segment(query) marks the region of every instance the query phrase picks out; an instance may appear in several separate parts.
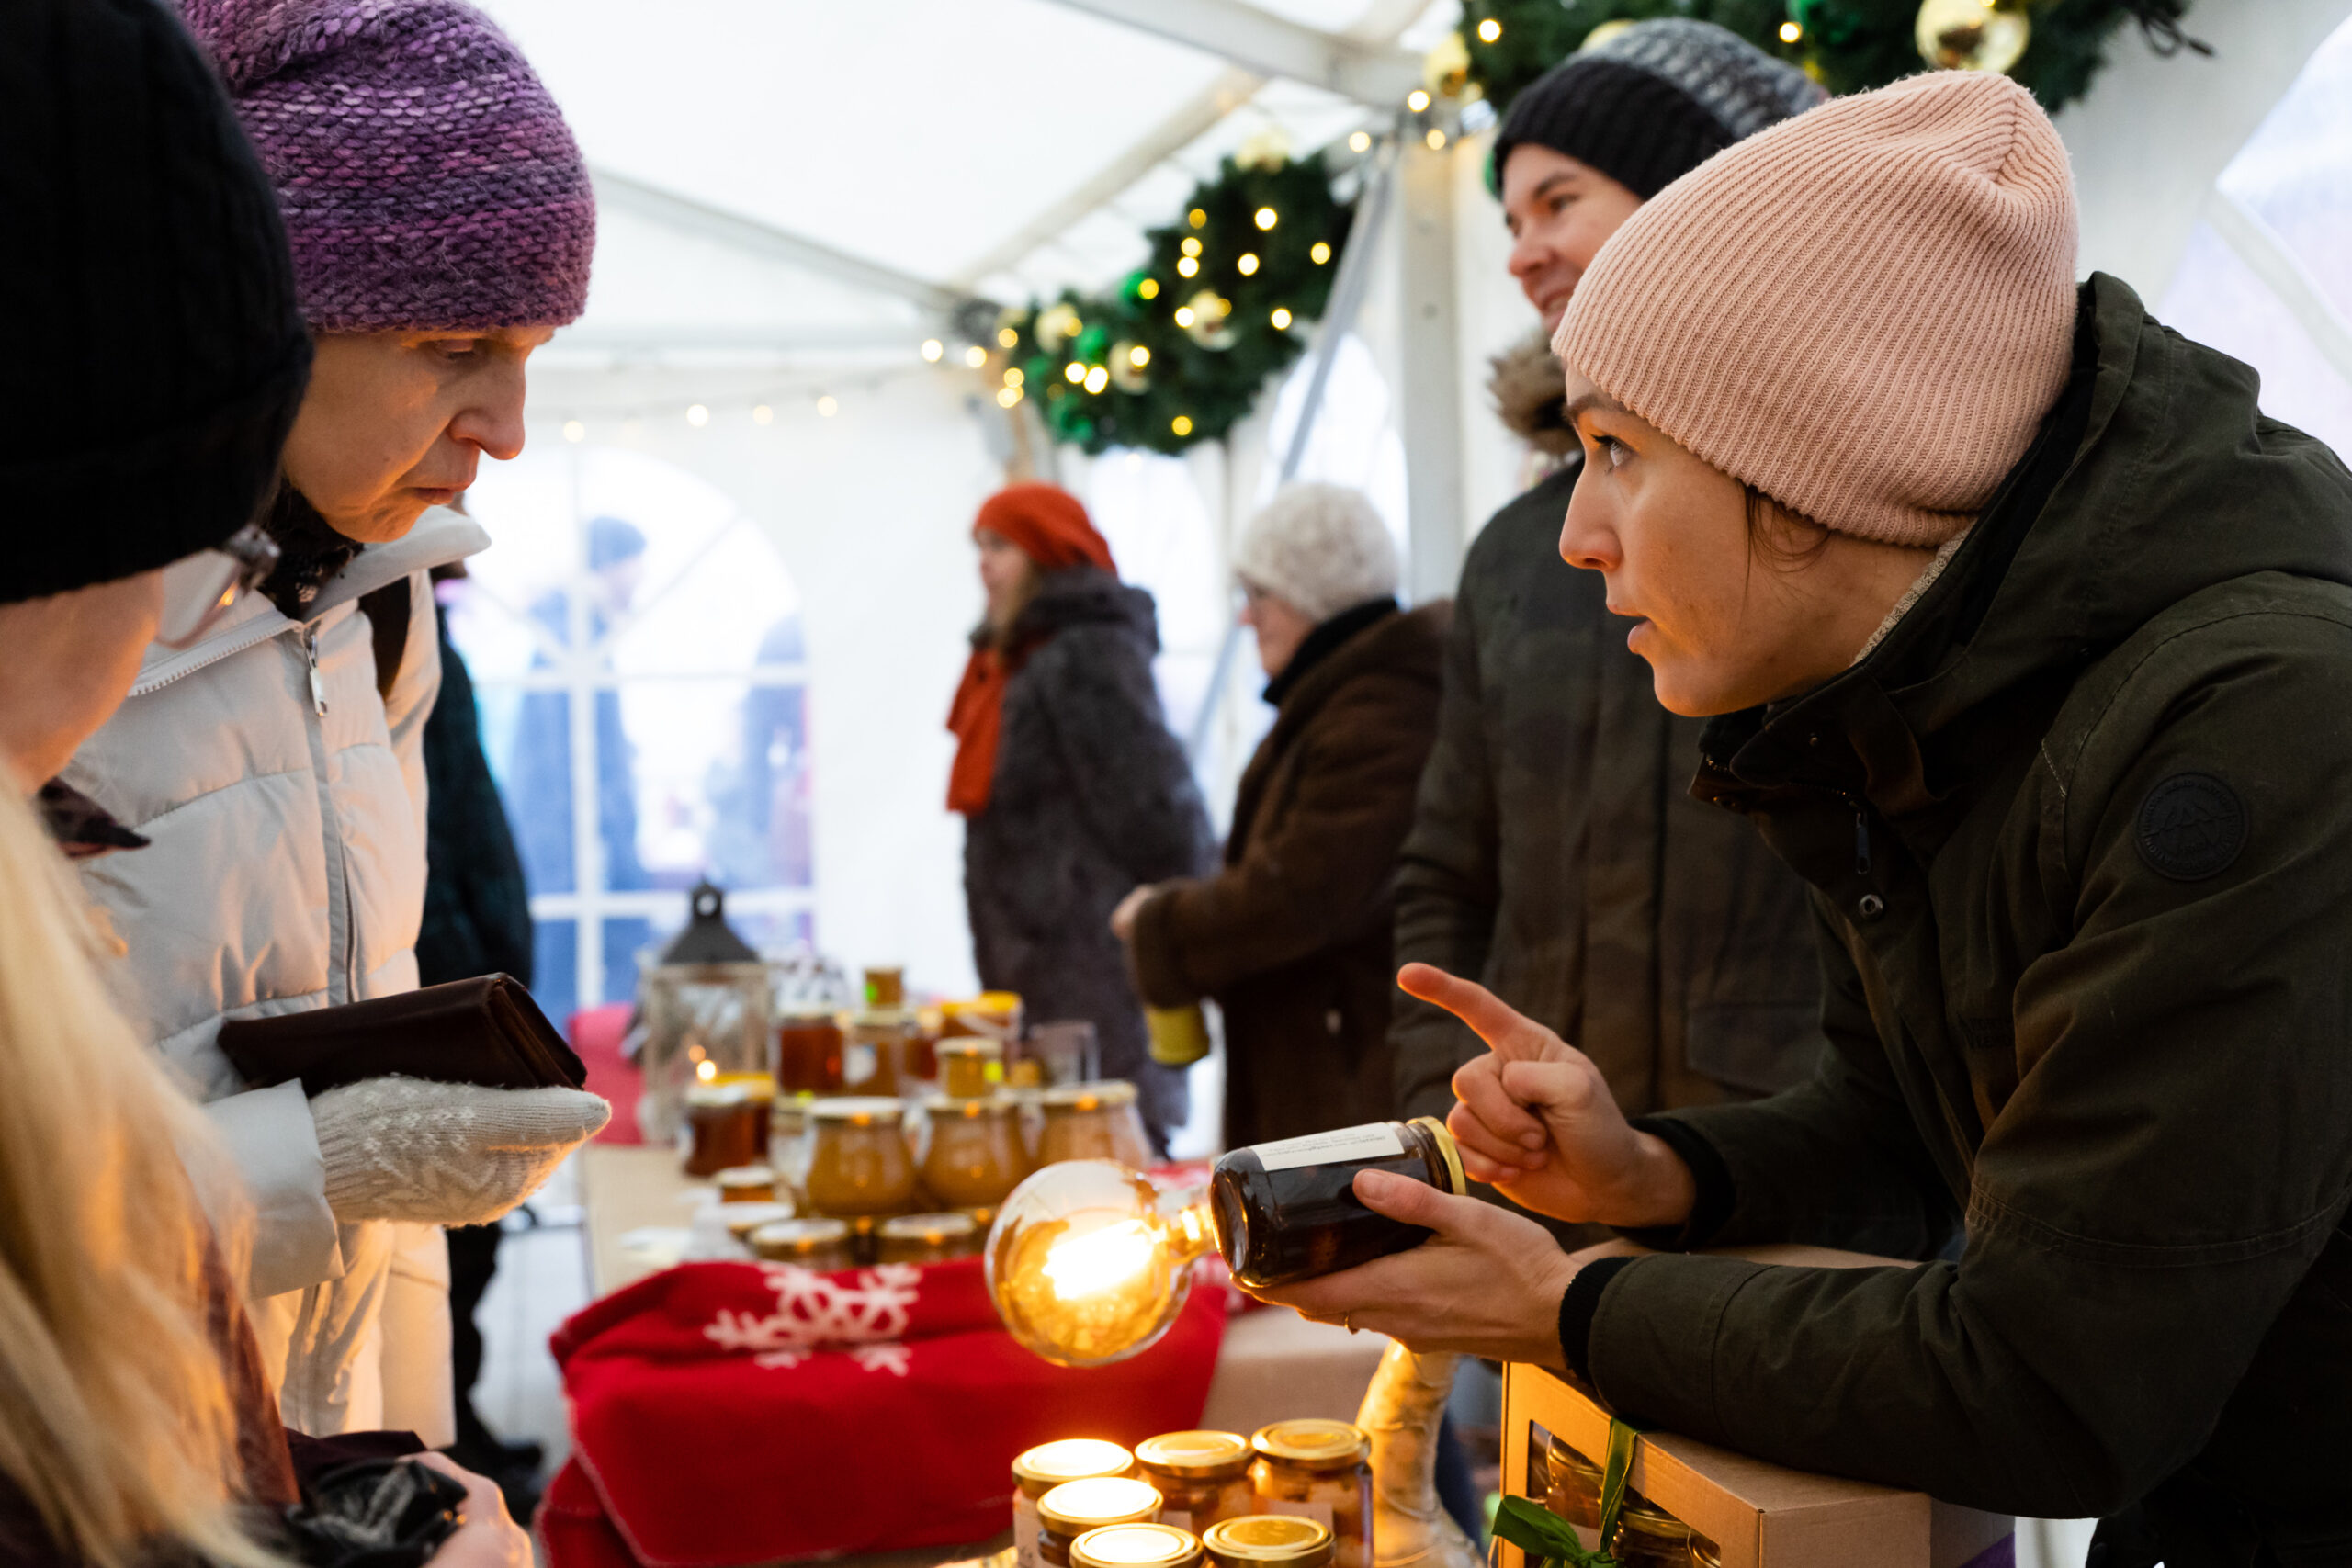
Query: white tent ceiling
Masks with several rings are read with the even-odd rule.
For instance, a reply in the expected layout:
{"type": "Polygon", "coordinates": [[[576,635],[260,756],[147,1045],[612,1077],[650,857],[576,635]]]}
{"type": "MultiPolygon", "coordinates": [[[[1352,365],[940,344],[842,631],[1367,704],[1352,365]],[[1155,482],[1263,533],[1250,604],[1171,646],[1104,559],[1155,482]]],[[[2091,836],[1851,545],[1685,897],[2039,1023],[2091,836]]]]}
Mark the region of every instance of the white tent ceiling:
{"type": "Polygon", "coordinates": [[[1142,258],[1142,229],[1172,219],[1189,187],[1245,141],[1271,130],[1302,154],[1394,111],[1380,103],[1459,12],[1452,0],[893,0],[889,5],[741,0],[486,0],[558,96],[599,181],[601,240],[588,316],[558,341],[560,358],[633,362],[715,358],[831,362],[899,356],[938,328],[949,300],[974,292],[1005,301],[1113,280],[1142,258]],[[1341,88],[1277,75],[1285,67],[1341,88]]]}

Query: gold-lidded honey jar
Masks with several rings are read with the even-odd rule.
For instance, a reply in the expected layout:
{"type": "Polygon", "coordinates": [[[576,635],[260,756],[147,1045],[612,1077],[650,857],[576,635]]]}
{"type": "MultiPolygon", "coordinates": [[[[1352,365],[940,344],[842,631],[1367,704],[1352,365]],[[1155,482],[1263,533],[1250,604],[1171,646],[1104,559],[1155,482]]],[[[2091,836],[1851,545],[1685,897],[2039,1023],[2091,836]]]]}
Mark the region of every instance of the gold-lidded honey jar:
{"type": "Polygon", "coordinates": [[[1163,1494],[1160,1521],[1199,1533],[1220,1521],[1255,1514],[1254,1493],[1249,1472],[1254,1456],[1250,1439],[1236,1433],[1209,1430],[1186,1430],[1154,1436],[1137,1444],[1135,1451],[1139,1473],[1163,1494]]]}
{"type": "Polygon", "coordinates": [[[1039,1139],[1036,1163],[1041,1166],[1074,1159],[1105,1158],[1140,1171],[1155,1162],[1142,1122],[1136,1085],[1123,1080],[1102,1080],[1047,1089],[1040,1098],[1045,1122],[1039,1139]]]}
{"type": "Polygon", "coordinates": [[[927,1264],[944,1262],[975,1254],[981,1247],[982,1235],[970,1217],[956,1212],[892,1217],[878,1223],[876,1261],[884,1264],[927,1264]]]}
{"type": "Polygon", "coordinates": [[[1659,1509],[1629,1495],[1619,1513],[1619,1532],[1612,1554],[1620,1568],[1691,1568],[1694,1533],[1688,1525],[1659,1509]]]}
{"type": "Polygon", "coordinates": [[[1590,1533],[1599,1529],[1602,1472],[1587,1458],[1555,1435],[1548,1438],[1544,1459],[1547,1479],[1544,1497],[1544,1506],[1557,1517],[1590,1533]]]}
{"type": "Polygon", "coordinates": [[[1004,1047],[999,1040],[976,1036],[951,1036],[941,1039],[934,1048],[944,1096],[957,1100],[978,1100],[993,1096],[1004,1080],[1004,1047]]]}
{"type": "Polygon", "coordinates": [[[729,1203],[720,1205],[718,1218],[729,1234],[748,1247],[752,1232],[769,1225],[798,1218],[794,1205],[787,1201],[729,1203]]]}
{"type": "Polygon", "coordinates": [[[747,1164],[716,1172],[713,1179],[721,1204],[761,1202],[774,1202],[776,1199],[776,1176],[773,1168],[765,1164],[747,1164]]]}
{"type": "Polygon", "coordinates": [[[1054,1488],[1072,1481],[1127,1476],[1134,1467],[1133,1454],[1122,1445],[1097,1438],[1067,1438],[1038,1445],[1022,1452],[1012,1462],[1015,1568],[1037,1568],[1038,1500],[1054,1488]]]}
{"type": "Polygon", "coordinates": [[[1036,1503],[1039,1527],[1036,1550],[1039,1560],[1049,1568],[1070,1568],[1069,1547],[1078,1536],[1108,1526],[1155,1521],[1161,1505],[1160,1494],[1146,1481],[1130,1478],[1095,1478],[1067,1483],[1046,1493],[1036,1503]]]}
{"type": "Polygon", "coordinates": [[[1159,1521],[1101,1527],[1075,1538],[1069,1551],[1071,1568],[1199,1568],[1204,1555],[1200,1539],[1188,1529],[1159,1521]]]}
{"type": "Polygon", "coordinates": [[[1212,1568],[1331,1568],[1336,1540],[1329,1528],[1315,1519],[1295,1515],[1257,1514],[1222,1521],[1209,1528],[1202,1536],[1205,1551],[1212,1568]]]}
{"type": "Polygon", "coordinates": [[[1251,1441],[1257,1456],[1250,1470],[1256,1512],[1266,1514],[1293,1514],[1328,1525],[1334,1536],[1333,1568],[1373,1568],[1372,1476],[1369,1437],[1351,1423],[1321,1418],[1305,1418],[1272,1424],[1257,1431],[1251,1441]]]}
{"type": "Polygon", "coordinates": [[[837,1219],[810,1218],[775,1222],[752,1230],[746,1239],[755,1255],[763,1260],[795,1264],[820,1273],[838,1272],[854,1267],[850,1225],[837,1219]]]}
{"type": "Polygon", "coordinates": [[[810,1209],[820,1214],[842,1219],[906,1213],[914,1202],[917,1186],[913,1159],[902,1129],[903,1107],[899,1100],[877,1097],[844,1097],[812,1100],[807,1109],[811,1130],[811,1155],[805,1188],[810,1209]]]}
{"type": "Polygon", "coordinates": [[[1008,1096],[994,1093],[982,1098],[958,1099],[951,1095],[933,1096],[925,1102],[931,1137],[921,1174],[925,1188],[948,1206],[964,1209],[997,1206],[1031,1170],[1021,1132],[1017,1104],[1008,1096]]]}

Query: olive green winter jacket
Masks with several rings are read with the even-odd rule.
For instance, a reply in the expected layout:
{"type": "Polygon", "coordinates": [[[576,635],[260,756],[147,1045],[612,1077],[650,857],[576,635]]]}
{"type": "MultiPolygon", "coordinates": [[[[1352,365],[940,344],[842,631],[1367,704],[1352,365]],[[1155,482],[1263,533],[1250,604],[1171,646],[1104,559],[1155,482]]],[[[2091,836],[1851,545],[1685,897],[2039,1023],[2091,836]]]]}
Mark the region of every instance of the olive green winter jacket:
{"type": "Polygon", "coordinates": [[[1746,814],[1812,886],[1825,936],[1826,1059],[1811,1081],[1764,1101],[1675,1112],[1661,1123],[1698,1174],[1702,1196],[1683,1246],[1801,1239],[1930,1258],[1952,1214],[1965,1216],[1960,1261],[1846,1272],[1668,1255],[1609,1269],[1582,1325],[1572,1286],[1562,1337],[1626,1415],[1792,1465],[1921,1488],[1962,1504],[2052,1517],[2124,1514],[2109,1529],[2173,1565],[2352,1561],[2352,476],[2323,444],[2260,414],[2251,369],[2162,328],[2122,284],[2097,276],[2086,288],[2075,376],[2030,450],[1936,582],[1867,660],[1807,695],[1711,726],[1696,793],[1746,814]]]}

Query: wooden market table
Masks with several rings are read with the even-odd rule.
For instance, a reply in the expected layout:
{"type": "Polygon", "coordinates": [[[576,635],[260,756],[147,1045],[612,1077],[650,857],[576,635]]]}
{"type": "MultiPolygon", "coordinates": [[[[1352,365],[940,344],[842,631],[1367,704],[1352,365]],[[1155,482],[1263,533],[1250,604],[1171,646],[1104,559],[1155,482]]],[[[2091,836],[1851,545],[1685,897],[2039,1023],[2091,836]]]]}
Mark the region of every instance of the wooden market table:
{"type": "MultiPolygon", "coordinates": [[[[1351,1334],[1336,1325],[1310,1322],[1279,1308],[1241,1314],[1227,1324],[1202,1421],[1206,1427],[1247,1433],[1277,1420],[1310,1416],[1351,1420],[1388,1340],[1372,1332],[1351,1334]]],[[[666,1146],[591,1144],[581,1151],[579,1174],[592,1292],[601,1297],[664,1267],[659,1257],[624,1244],[630,1233],[653,1228],[684,1228],[708,1190],[682,1175],[676,1153],[666,1146]]]]}

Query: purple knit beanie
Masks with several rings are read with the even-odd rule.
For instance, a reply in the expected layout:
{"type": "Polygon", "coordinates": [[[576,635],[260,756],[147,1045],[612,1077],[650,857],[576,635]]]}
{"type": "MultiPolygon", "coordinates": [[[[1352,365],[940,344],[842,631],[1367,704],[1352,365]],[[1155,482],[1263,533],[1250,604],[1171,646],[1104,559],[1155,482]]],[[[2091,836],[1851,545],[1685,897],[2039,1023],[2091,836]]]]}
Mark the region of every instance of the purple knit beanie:
{"type": "Polygon", "coordinates": [[[594,199],[583,162],[557,106],[515,47],[482,13],[456,0],[182,0],[186,23],[215,60],[240,117],[277,192],[304,315],[315,332],[480,329],[572,321],[584,307],[594,234],[594,199]]]}

